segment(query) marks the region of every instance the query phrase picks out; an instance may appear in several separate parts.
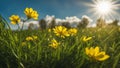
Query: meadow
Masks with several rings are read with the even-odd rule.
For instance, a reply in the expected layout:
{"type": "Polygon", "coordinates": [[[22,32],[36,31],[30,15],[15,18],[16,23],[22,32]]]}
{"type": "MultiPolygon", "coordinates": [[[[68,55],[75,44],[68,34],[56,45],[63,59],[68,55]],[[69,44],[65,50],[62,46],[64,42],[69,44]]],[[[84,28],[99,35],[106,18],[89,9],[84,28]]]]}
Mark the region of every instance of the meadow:
{"type": "Polygon", "coordinates": [[[3,28],[1,24],[0,29],[0,68],[119,68],[120,66],[120,43],[120,27],[116,26],[101,28],[96,28],[98,27],[93,28],[77,29],[78,30],[75,36],[69,36],[64,38],[57,36],[56,35],[53,30],[49,31],[47,30],[49,29],[43,30],[30,30],[14,31],[6,29],[3,28]],[[85,48],[88,47],[94,47],[98,46],[99,47],[101,51],[105,51],[107,55],[111,56],[107,59],[102,61],[92,60],[93,59],[87,56],[86,53],[85,48]],[[58,44],[58,46],[54,47],[50,46],[51,42],[52,38],[53,39],[57,40],[58,44]],[[91,37],[91,39],[84,41],[83,38],[84,36],[91,37]],[[27,41],[26,37],[30,37],[31,36],[35,37],[35,39],[28,39],[27,41]]]}
{"type": "MultiPolygon", "coordinates": [[[[8,23],[3,20],[1,20],[0,23],[0,68],[119,68],[120,66],[120,27],[116,25],[110,25],[103,27],[99,27],[79,28],[68,28],[64,26],[61,26],[61,25],[50,28],[44,29],[38,29],[34,30],[30,29],[26,30],[20,28],[20,29],[13,31],[10,27],[8,23]]],[[[26,8],[24,12],[27,18],[27,20],[32,18],[37,20],[39,15],[38,15],[37,11],[36,11],[31,8],[26,8]]],[[[18,15],[12,15],[12,16],[8,18],[10,19],[12,24],[17,25],[19,25],[20,20],[21,20],[18,15]]],[[[83,25],[86,24],[88,23],[84,23],[83,25]]],[[[82,22],[86,22],[86,20],[82,22]]]]}

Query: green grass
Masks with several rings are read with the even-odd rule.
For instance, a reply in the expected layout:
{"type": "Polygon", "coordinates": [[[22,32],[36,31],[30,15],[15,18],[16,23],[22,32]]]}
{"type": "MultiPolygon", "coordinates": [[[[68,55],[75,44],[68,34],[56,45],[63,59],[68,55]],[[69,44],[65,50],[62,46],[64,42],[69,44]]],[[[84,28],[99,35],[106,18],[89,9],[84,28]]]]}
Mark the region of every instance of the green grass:
{"type": "Polygon", "coordinates": [[[64,39],[57,37],[56,37],[54,33],[50,33],[46,30],[43,31],[39,30],[31,30],[15,31],[7,30],[0,26],[0,64],[0,68],[119,68],[120,66],[120,31],[120,27],[115,26],[115,27],[96,28],[92,28],[78,29],[78,31],[77,35],[72,37],[68,37],[64,39]],[[85,48],[90,46],[94,46],[92,47],[98,46],[109,55],[110,55],[110,58],[106,60],[101,62],[99,61],[94,62],[90,61],[85,53],[85,48]],[[38,36],[38,40],[34,41],[29,41],[26,46],[22,46],[22,42],[24,42],[26,37],[29,36],[31,36],[34,35],[38,36]],[[54,49],[49,46],[50,42],[53,38],[54,38],[61,43],[57,48],[58,49],[54,49]],[[83,35],[93,37],[92,40],[86,41],[88,42],[83,42],[81,38],[82,38],[83,35]]]}

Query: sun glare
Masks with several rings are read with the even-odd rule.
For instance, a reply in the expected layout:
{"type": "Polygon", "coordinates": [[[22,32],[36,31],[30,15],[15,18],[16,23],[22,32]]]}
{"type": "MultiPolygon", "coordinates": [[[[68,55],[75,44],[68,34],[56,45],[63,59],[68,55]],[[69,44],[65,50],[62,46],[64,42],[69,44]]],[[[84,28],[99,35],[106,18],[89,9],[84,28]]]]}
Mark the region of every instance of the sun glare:
{"type": "Polygon", "coordinates": [[[115,10],[118,10],[120,6],[120,4],[116,4],[119,2],[116,0],[117,1],[109,0],[91,0],[94,2],[92,3],[87,4],[87,5],[93,8],[91,10],[90,8],[90,13],[91,11],[95,14],[93,15],[98,15],[98,17],[106,18],[107,17],[108,18],[109,16],[109,18],[114,16],[115,14],[118,15],[117,11],[115,10]]]}
{"type": "Polygon", "coordinates": [[[112,11],[112,7],[113,9],[112,4],[112,3],[108,1],[103,2],[105,1],[100,1],[99,3],[98,1],[98,5],[97,3],[95,7],[96,11],[97,11],[101,14],[103,15],[107,14],[112,11]]]}

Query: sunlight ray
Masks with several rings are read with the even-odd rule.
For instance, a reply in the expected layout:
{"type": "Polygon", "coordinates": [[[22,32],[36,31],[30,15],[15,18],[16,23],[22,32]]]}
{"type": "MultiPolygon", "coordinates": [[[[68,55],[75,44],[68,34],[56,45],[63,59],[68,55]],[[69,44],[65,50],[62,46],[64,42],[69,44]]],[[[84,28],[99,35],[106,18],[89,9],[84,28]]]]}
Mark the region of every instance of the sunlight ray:
{"type": "Polygon", "coordinates": [[[108,0],[92,0],[92,3],[86,3],[84,4],[88,6],[92,8],[88,10],[90,11],[88,12],[91,12],[96,16],[99,18],[100,17],[110,19],[108,18],[113,18],[111,19],[116,18],[114,17],[120,14],[116,11],[119,10],[120,4],[118,4],[118,1],[108,0]]]}

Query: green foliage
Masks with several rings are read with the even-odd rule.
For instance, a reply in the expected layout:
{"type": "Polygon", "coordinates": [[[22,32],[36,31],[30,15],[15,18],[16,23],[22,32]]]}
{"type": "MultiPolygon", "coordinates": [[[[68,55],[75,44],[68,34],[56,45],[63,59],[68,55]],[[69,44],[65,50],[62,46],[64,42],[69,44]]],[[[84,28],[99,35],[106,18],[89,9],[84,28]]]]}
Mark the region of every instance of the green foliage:
{"type": "Polygon", "coordinates": [[[0,14],[0,26],[4,27],[5,29],[5,25],[6,21],[0,14]]]}
{"type": "Polygon", "coordinates": [[[104,27],[106,24],[105,20],[103,18],[99,18],[97,21],[97,27],[104,27]]]}
{"type": "Polygon", "coordinates": [[[48,25],[48,27],[52,29],[53,28],[57,25],[56,24],[54,17],[52,20],[48,25]]]}
{"type": "Polygon", "coordinates": [[[47,28],[47,24],[45,20],[43,19],[39,21],[40,28],[42,29],[42,30],[47,28]]]}
{"type": "Polygon", "coordinates": [[[106,27],[104,28],[92,28],[78,29],[78,32],[76,36],[74,36],[68,37],[63,39],[63,38],[56,37],[54,33],[53,32],[49,32],[46,30],[42,31],[38,30],[33,30],[15,31],[8,30],[1,28],[0,37],[0,68],[119,68],[120,66],[120,44],[120,31],[120,27],[106,27]],[[101,50],[105,51],[110,57],[109,59],[102,62],[97,61],[95,62],[90,61],[85,53],[85,48],[92,46],[94,47],[97,46],[101,47],[101,50]],[[51,48],[49,45],[50,41],[54,38],[61,44],[55,49],[51,48]],[[25,38],[33,35],[39,36],[37,37],[39,38],[35,41],[26,41],[25,38]],[[85,42],[82,41],[82,36],[88,36],[93,37],[92,40],[85,42]],[[22,43],[25,42],[27,43],[23,46],[22,43]]]}
{"type": "Polygon", "coordinates": [[[63,22],[62,25],[63,26],[67,28],[71,28],[71,26],[69,22],[63,22]]]}
{"type": "Polygon", "coordinates": [[[90,22],[89,21],[87,18],[84,18],[80,21],[82,22],[78,22],[80,23],[76,26],[79,28],[86,28],[90,22]]]}

